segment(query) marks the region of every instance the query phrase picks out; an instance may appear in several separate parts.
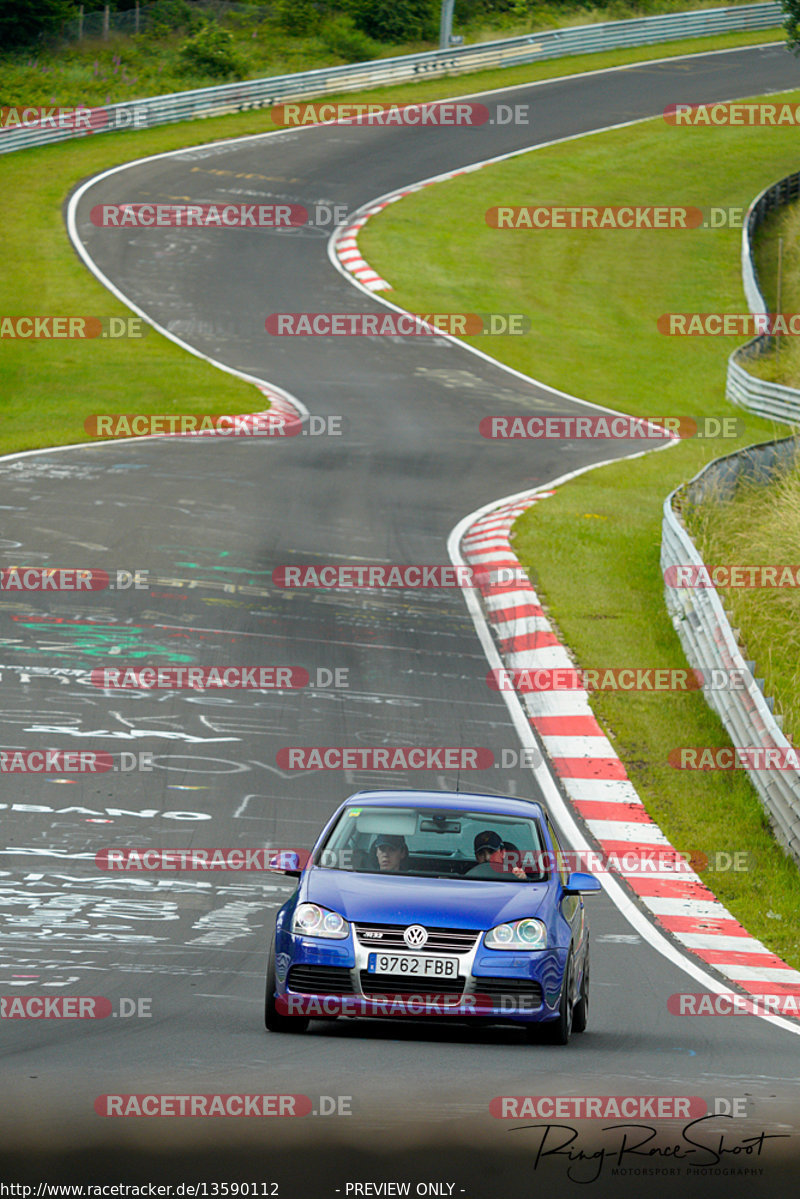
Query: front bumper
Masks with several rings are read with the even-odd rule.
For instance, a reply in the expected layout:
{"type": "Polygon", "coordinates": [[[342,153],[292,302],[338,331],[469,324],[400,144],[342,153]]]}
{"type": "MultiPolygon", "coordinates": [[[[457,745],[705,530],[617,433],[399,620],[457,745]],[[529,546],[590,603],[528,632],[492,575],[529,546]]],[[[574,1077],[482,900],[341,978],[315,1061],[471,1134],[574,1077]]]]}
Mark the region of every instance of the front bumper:
{"type": "Polygon", "coordinates": [[[276,996],[286,999],[280,1006],[289,1014],[325,1018],[343,1015],[382,1018],[430,1018],[444,1016],[456,1019],[531,1023],[557,1018],[567,954],[566,948],[534,951],[498,951],[484,948],[482,931],[468,951],[459,953],[457,978],[419,978],[403,974],[378,974],[368,971],[368,959],[375,946],[362,944],[352,932],[348,939],[337,942],[285,933],[276,947],[284,967],[277,975],[276,996]]]}

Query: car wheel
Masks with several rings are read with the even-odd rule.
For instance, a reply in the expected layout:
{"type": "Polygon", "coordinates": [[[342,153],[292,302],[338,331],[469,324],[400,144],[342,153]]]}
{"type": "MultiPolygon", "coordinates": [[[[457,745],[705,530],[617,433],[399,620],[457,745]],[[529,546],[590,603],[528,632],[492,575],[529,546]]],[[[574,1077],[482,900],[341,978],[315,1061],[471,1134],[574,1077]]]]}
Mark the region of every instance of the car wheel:
{"type": "Polygon", "coordinates": [[[288,1033],[302,1033],[308,1028],[309,1022],[308,1017],[288,1016],[278,1011],[275,1002],[275,990],[276,986],[275,971],[275,946],[274,938],[270,948],[266,976],[265,1015],[265,1026],[268,1031],[288,1033]]]}
{"type": "Polygon", "coordinates": [[[570,951],[564,973],[558,1016],[555,1020],[547,1022],[540,1026],[542,1030],[542,1039],[549,1044],[566,1045],[569,1041],[573,1026],[573,1006],[572,995],[574,983],[574,960],[572,951],[570,951]]]}
{"type": "Polygon", "coordinates": [[[588,946],[585,957],[583,975],[579,997],[573,1011],[572,1032],[581,1034],[587,1026],[589,1005],[590,963],[588,946]]]}

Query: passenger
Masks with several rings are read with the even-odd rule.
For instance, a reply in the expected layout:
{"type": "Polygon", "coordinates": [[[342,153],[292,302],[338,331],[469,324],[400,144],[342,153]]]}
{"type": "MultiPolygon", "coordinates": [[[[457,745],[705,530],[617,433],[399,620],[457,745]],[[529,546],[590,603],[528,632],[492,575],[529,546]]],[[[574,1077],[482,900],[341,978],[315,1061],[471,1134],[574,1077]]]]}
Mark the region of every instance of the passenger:
{"type": "Polygon", "coordinates": [[[474,839],[474,849],[477,865],[467,872],[467,876],[491,877],[490,873],[485,869],[486,865],[491,865],[493,871],[499,873],[511,873],[517,878],[524,881],[526,877],[525,869],[518,865],[511,867],[504,856],[504,852],[510,843],[505,843],[496,831],[490,830],[484,830],[476,835],[474,839]]]}

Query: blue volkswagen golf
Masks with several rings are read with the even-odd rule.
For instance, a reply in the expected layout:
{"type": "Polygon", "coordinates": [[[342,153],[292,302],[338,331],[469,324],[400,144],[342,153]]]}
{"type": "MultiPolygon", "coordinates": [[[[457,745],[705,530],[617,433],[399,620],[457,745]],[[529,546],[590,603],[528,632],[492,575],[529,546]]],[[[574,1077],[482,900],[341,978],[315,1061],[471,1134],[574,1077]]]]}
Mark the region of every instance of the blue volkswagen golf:
{"type": "Polygon", "coordinates": [[[539,803],[502,796],[410,790],[378,790],[357,792],[341,805],[323,830],[304,868],[298,855],[283,853],[283,872],[300,878],[295,892],[278,913],[267,969],[265,1025],[272,1032],[303,1032],[311,1020],[351,1016],[436,1018],[513,1023],[524,1027],[530,1039],[566,1045],[571,1033],[585,1030],[589,1004],[589,937],[582,893],[601,890],[593,874],[567,871],[563,851],[545,809],[539,803]]]}

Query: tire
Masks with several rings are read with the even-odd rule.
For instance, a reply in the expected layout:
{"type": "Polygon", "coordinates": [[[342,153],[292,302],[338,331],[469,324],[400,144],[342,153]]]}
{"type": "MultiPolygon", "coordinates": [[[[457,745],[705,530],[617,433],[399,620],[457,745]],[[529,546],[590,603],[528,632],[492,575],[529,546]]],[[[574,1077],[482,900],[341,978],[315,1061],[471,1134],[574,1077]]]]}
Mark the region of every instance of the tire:
{"type": "Polygon", "coordinates": [[[297,1016],[287,1016],[277,1011],[275,1003],[275,944],[274,937],[269,952],[266,976],[265,1015],[265,1026],[268,1031],[299,1034],[305,1031],[309,1024],[309,1018],[297,1016]]]}
{"type": "Polygon", "coordinates": [[[572,1031],[577,1034],[585,1031],[588,1022],[590,975],[590,965],[589,950],[587,945],[581,989],[578,1000],[573,1010],[573,1018],[572,1031]]]}
{"type": "Polygon", "coordinates": [[[542,1031],[542,1038],[547,1044],[566,1045],[569,1041],[573,1028],[573,1007],[572,994],[574,983],[574,958],[571,949],[564,972],[559,1009],[559,1015],[555,1020],[547,1022],[540,1026],[542,1031]]]}

